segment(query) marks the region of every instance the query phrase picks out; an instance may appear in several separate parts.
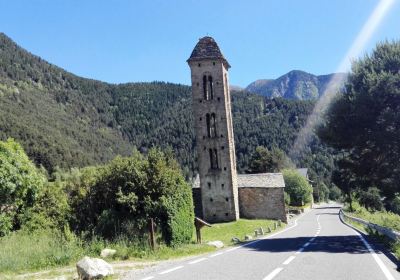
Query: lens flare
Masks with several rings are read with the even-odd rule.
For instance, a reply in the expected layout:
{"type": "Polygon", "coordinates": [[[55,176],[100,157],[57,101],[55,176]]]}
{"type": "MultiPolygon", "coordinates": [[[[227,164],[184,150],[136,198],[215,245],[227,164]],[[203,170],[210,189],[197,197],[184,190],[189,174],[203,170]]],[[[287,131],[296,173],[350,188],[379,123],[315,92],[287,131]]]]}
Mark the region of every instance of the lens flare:
{"type": "MultiPolygon", "coordinates": [[[[311,114],[308,118],[306,124],[300,131],[290,152],[290,157],[293,159],[297,158],[302,150],[307,146],[311,139],[312,133],[314,129],[320,122],[322,116],[334,98],[338,93],[339,89],[337,85],[342,84],[346,77],[342,74],[335,74],[331,79],[323,93],[316,104],[311,114]]],[[[340,73],[349,71],[351,60],[359,56],[369,41],[384,17],[394,2],[396,0],[381,0],[374,9],[372,13],[364,25],[344,57],[341,61],[335,72],[336,73],[340,73]]]]}

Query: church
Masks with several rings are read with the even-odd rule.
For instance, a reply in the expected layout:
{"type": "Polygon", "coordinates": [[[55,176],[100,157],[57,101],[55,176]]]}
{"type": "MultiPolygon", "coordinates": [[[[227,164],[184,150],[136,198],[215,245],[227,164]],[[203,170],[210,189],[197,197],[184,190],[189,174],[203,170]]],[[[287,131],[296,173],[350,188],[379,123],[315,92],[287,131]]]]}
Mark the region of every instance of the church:
{"type": "Polygon", "coordinates": [[[192,104],[196,142],[198,157],[199,174],[193,184],[193,197],[196,215],[211,223],[234,221],[240,218],[257,219],[275,219],[283,221],[287,220],[284,198],[284,182],[282,173],[242,174],[237,174],[236,168],[235,145],[234,140],[228,72],[230,65],[223,55],[215,40],[207,35],[199,40],[187,61],[191,70],[192,94],[192,104]]]}

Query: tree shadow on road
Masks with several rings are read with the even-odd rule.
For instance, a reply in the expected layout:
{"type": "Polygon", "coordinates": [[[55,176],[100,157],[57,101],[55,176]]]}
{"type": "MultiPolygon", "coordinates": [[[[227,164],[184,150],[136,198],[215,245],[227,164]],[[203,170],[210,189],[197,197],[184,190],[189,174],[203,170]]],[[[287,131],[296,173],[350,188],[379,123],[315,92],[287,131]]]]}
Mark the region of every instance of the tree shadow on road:
{"type": "MultiPolygon", "coordinates": [[[[321,236],[315,237],[314,241],[309,246],[304,249],[304,252],[314,252],[337,253],[362,254],[369,253],[368,249],[364,245],[358,236],[354,235],[348,236],[321,236]]],[[[312,237],[295,237],[293,238],[283,238],[265,239],[252,244],[245,245],[245,247],[256,251],[269,252],[294,252],[300,249],[305,243],[309,242],[312,237]]]]}
{"type": "MultiPolygon", "coordinates": [[[[305,253],[310,252],[336,253],[359,254],[363,254],[370,253],[361,240],[359,236],[355,235],[347,235],[343,236],[337,235],[339,236],[317,236],[304,250],[305,253]]],[[[278,238],[260,240],[259,242],[247,244],[243,246],[252,250],[262,252],[296,252],[313,237],[309,236],[309,237],[278,238]]],[[[400,267],[399,261],[387,250],[381,244],[374,244],[375,252],[378,254],[383,254],[394,264],[399,267],[400,267]]]]}

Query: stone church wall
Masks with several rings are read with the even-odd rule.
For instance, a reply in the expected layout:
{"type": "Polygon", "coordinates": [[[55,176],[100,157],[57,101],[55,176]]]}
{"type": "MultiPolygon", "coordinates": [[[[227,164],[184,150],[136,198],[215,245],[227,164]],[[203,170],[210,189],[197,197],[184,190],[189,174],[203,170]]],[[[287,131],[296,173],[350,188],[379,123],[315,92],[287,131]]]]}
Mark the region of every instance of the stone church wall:
{"type": "MultiPolygon", "coordinates": [[[[286,212],[284,201],[284,188],[259,188],[243,187],[239,189],[239,203],[240,217],[248,219],[274,219],[286,222],[287,221],[286,212]]],[[[203,218],[202,202],[201,197],[201,192],[200,188],[192,188],[195,217],[203,218]]]]}
{"type": "Polygon", "coordinates": [[[240,217],[250,219],[273,219],[280,220],[285,222],[287,221],[285,205],[284,200],[284,188],[260,188],[244,187],[239,189],[239,203],[240,217]]]}

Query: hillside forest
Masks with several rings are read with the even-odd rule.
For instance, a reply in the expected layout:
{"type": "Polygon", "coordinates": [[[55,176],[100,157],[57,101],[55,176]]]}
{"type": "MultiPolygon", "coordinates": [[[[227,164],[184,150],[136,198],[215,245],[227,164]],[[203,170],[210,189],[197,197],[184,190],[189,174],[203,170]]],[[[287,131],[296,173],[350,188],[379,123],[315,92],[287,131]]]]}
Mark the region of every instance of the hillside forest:
{"type": "MultiPolygon", "coordinates": [[[[195,143],[191,107],[191,90],[189,86],[162,82],[142,83],[111,84],[79,77],[51,64],[21,48],[4,34],[0,34],[0,139],[13,138],[19,142],[36,165],[41,166],[50,174],[59,169],[68,170],[72,168],[107,163],[117,155],[127,156],[136,148],[145,154],[151,147],[159,147],[163,150],[170,149],[176,157],[188,181],[194,176],[197,168],[195,143]]],[[[273,99],[243,91],[233,91],[232,96],[234,132],[239,173],[249,169],[249,160],[256,147],[263,146],[269,149],[278,148],[288,154],[297,134],[312,110],[315,101],[303,100],[273,99]]],[[[293,160],[293,165],[309,168],[311,177],[330,186],[330,176],[334,165],[333,150],[323,145],[315,135],[310,144],[300,157],[293,160]]]]}

